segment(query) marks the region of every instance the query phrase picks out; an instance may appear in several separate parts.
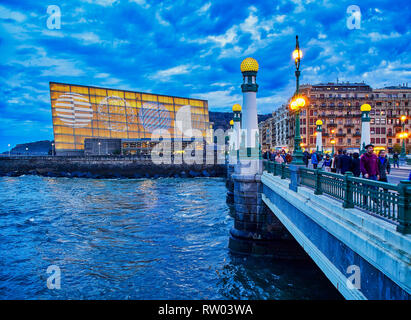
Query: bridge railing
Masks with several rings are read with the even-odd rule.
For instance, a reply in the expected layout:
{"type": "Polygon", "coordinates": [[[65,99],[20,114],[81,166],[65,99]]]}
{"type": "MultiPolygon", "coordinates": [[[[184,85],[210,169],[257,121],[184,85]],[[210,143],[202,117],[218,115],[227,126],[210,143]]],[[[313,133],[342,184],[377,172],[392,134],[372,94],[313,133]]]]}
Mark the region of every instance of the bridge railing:
{"type": "MultiPolygon", "coordinates": [[[[411,181],[402,180],[398,185],[356,177],[349,171],[344,175],[324,171],[320,169],[310,169],[303,167],[298,167],[297,181],[297,185],[302,185],[314,189],[314,194],[320,195],[325,194],[342,201],[343,208],[352,208],[357,207],[396,224],[398,232],[407,233],[411,233],[411,181]]],[[[290,169],[288,165],[265,160],[264,163],[264,170],[275,175],[281,176],[282,179],[290,178],[290,169]]]]}

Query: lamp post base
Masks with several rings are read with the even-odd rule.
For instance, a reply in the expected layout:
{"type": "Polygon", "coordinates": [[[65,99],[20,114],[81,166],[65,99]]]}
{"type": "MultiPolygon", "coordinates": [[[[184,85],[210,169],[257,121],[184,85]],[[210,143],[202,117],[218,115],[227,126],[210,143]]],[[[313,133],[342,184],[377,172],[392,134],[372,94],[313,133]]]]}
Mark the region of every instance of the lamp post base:
{"type": "Polygon", "coordinates": [[[303,154],[301,150],[297,150],[299,151],[295,151],[292,156],[293,158],[291,163],[297,165],[304,165],[303,158],[303,154]]]}

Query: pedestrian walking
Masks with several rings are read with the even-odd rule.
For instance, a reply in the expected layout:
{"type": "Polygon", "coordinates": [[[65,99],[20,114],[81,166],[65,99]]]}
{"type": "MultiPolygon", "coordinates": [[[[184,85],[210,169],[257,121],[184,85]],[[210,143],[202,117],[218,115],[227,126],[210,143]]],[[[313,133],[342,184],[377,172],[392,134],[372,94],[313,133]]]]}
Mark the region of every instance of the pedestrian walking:
{"type": "Polygon", "coordinates": [[[342,154],[339,158],[340,171],[342,175],[343,174],[351,169],[352,159],[347,155],[347,151],[345,150],[343,150],[342,154]]]}
{"type": "Polygon", "coordinates": [[[308,167],[309,159],[309,154],[307,150],[306,149],[303,153],[303,161],[306,167],[308,167]]]}
{"type": "Polygon", "coordinates": [[[390,173],[390,169],[391,169],[389,161],[386,156],[384,150],[380,150],[378,156],[378,167],[380,175],[379,181],[386,182],[388,182],[387,175],[388,174],[390,173]]]}
{"type": "Polygon", "coordinates": [[[285,163],[284,162],[284,160],[280,153],[281,152],[277,152],[277,154],[275,158],[275,162],[279,164],[285,163]]]}
{"type": "Polygon", "coordinates": [[[336,173],[341,173],[341,162],[340,162],[342,155],[342,149],[340,149],[339,148],[338,153],[335,160],[336,164],[335,162],[336,173]]]}
{"type": "Polygon", "coordinates": [[[365,146],[366,152],[361,156],[360,161],[360,169],[362,173],[364,178],[374,180],[379,180],[379,178],[380,174],[377,159],[378,160],[377,156],[373,153],[373,148],[375,147],[371,144],[367,144],[369,145],[365,146]]]}
{"type": "Polygon", "coordinates": [[[333,159],[332,160],[329,154],[327,154],[325,160],[323,161],[322,168],[327,172],[331,172],[332,165],[333,159]]]}
{"type": "Polygon", "coordinates": [[[316,152],[313,152],[311,155],[311,162],[313,166],[314,169],[317,169],[318,165],[318,156],[316,152]]]}
{"type": "Polygon", "coordinates": [[[349,170],[353,173],[355,177],[359,177],[361,173],[360,166],[360,162],[359,153],[355,152],[353,155],[351,165],[351,169],[349,170]]]}
{"type": "MultiPolygon", "coordinates": [[[[380,176],[379,168],[378,163],[378,158],[373,152],[374,147],[371,143],[365,146],[366,152],[360,158],[360,169],[362,173],[364,178],[372,180],[379,180],[380,176]]],[[[367,198],[373,200],[375,205],[379,205],[377,197],[376,192],[378,188],[374,186],[369,186],[365,185],[364,188],[367,191],[363,198],[363,202],[366,203],[368,202],[367,198]]],[[[370,201],[367,205],[371,205],[370,201]]]]}
{"type": "Polygon", "coordinates": [[[393,165],[394,169],[396,165],[398,169],[399,167],[399,154],[396,152],[394,152],[393,159],[393,165]]]}

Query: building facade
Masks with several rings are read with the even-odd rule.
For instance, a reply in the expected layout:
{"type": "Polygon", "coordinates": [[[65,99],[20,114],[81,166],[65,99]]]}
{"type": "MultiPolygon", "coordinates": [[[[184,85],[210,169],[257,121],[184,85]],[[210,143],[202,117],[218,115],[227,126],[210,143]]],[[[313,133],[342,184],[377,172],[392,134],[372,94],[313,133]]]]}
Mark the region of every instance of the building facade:
{"type": "Polygon", "coordinates": [[[145,139],[158,138],[155,133],[160,129],[167,131],[171,139],[177,138],[188,130],[195,129],[206,139],[209,127],[208,101],[202,100],[137,92],[50,82],[50,93],[55,143],[55,150],[57,155],[75,155],[84,153],[84,139],[89,138],[116,139],[145,139]],[[175,126],[177,116],[180,111],[184,111],[183,123],[175,126]]]}
{"type": "MultiPolygon", "coordinates": [[[[395,144],[400,145],[403,141],[399,138],[399,134],[402,130],[402,123],[400,119],[403,114],[407,117],[404,128],[406,132],[410,133],[411,125],[410,119],[411,115],[411,88],[404,86],[394,86],[373,90],[373,104],[371,104],[372,108],[370,112],[370,125],[371,143],[381,147],[385,147],[389,151],[393,148],[395,144]]],[[[406,143],[409,147],[410,138],[406,139],[406,143]]]]}
{"type": "Polygon", "coordinates": [[[289,111],[287,105],[283,105],[279,108],[273,112],[272,139],[272,149],[283,149],[288,150],[289,143],[290,139],[289,130],[289,111]]]}
{"type": "MultiPolygon", "coordinates": [[[[410,113],[411,88],[403,86],[380,89],[373,89],[364,83],[332,83],[312,85],[301,85],[300,92],[307,100],[307,106],[300,111],[300,133],[302,137],[302,148],[309,150],[315,150],[316,145],[315,124],[317,120],[323,120],[322,142],[325,151],[332,151],[331,141],[335,140],[335,150],[346,149],[350,152],[360,151],[361,125],[361,105],[366,103],[371,105],[371,143],[375,144],[377,150],[384,149],[390,151],[393,146],[401,141],[396,137],[401,130],[400,116],[403,114],[409,117],[410,113]]],[[[295,115],[290,113],[289,130],[291,139],[289,141],[290,149],[294,148],[294,142],[292,138],[295,133],[295,115]]],[[[405,130],[409,132],[410,122],[406,119],[405,130]]]]}
{"type": "Polygon", "coordinates": [[[259,123],[259,129],[260,139],[261,145],[263,150],[279,150],[281,149],[288,150],[289,140],[289,113],[287,105],[283,105],[272,113],[271,117],[259,123]]]}

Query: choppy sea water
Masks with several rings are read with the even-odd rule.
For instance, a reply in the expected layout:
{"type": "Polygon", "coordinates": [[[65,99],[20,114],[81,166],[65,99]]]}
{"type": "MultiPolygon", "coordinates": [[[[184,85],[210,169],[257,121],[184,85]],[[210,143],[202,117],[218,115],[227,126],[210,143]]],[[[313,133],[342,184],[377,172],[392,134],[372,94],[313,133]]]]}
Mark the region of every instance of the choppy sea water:
{"type": "Polygon", "coordinates": [[[340,295],[312,262],[279,261],[232,255],[228,249],[229,228],[234,224],[225,201],[226,190],[224,180],[219,178],[107,180],[56,178],[34,176],[0,177],[0,299],[341,299],[340,295]],[[47,274],[48,266],[57,266],[61,271],[60,289],[47,289],[47,278],[56,275],[55,270],[47,274]]]}

